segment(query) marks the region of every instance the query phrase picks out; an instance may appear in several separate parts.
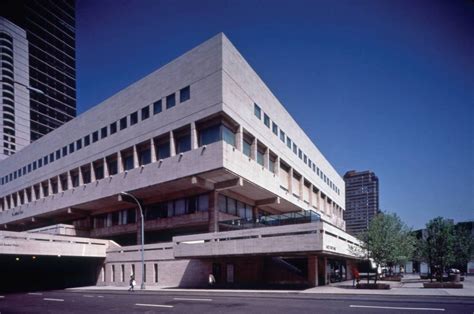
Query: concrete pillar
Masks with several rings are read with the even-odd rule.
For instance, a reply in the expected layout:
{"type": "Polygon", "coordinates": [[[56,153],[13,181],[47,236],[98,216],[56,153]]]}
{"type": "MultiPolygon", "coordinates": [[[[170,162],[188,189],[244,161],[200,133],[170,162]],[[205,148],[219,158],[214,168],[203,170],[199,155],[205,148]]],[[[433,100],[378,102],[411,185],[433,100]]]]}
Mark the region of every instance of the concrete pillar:
{"type": "Polygon", "coordinates": [[[71,173],[69,170],[67,173],[67,188],[65,189],[71,189],[73,187],[72,182],[72,178],[71,173]]]}
{"type": "Polygon", "coordinates": [[[330,283],[330,277],[329,270],[327,264],[327,257],[324,257],[324,267],[325,281],[326,285],[329,285],[330,283]]]}
{"type": "Polygon", "coordinates": [[[243,151],[243,130],[242,126],[239,126],[236,135],[236,147],[239,151],[243,151]]]}
{"type": "Polygon", "coordinates": [[[191,135],[190,133],[191,139],[191,150],[199,148],[198,147],[198,136],[195,122],[191,122],[191,135]]]}
{"type": "Polygon", "coordinates": [[[313,205],[313,184],[310,183],[308,193],[309,194],[308,197],[309,206],[312,207],[313,205]]]}
{"type": "Polygon", "coordinates": [[[308,256],[308,281],[310,285],[310,286],[315,287],[319,285],[318,274],[318,257],[313,255],[309,255],[311,256],[308,256]]]}
{"type": "Polygon", "coordinates": [[[219,226],[218,222],[219,218],[218,197],[218,193],[216,191],[212,191],[209,195],[209,205],[208,214],[209,220],[208,218],[209,226],[209,232],[219,232],[219,226]]]}
{"type": "Polygon", "coordinates": [[[84,181],[82,167],[79,167],[78,169],[79,185],[80,186],[84,185],[84,181]]]}
{"type": "Polygon", "coordinates": [[[176,149],[175,144],[174,135],[173,131],[170,131],[169,140],[170,138],[170,156],[175,156],[176,154],[176,149]]]}
{"type": "Polygon", "coordinates": [[[104,177],[104,178],[109,177],[109,169],[106,157],[104,157],[103,160],[104,177]]]}
{"type": "Polygon", "coordinates": [[[139,161],[137,145],[133,145],[133,168],[138,168],[139,166],[139,161]]]}
{"type": "Polygon", "coordinates": [[[254,138],[251,145],[251,152],[250,156],[253,160],[257,160],[257,140],[258,139],[254,138]]]}
{"type": "Polygon", "coordinates": [[[151,163],[153,163],[157,161],[156,151],[155,142],[153,138],[150,141],[150,151],[151,159],[151,163]]]}
{"type": "Polygon", "coordinates": [[[293,169],[294,168],[290,167],[288,178],[288,190],[291,195],[293,192],[292,181],[293,183],[293,169]]]}
{"type": "Polygon", "coordinates": [[[120,150],[117,154],[117,169],[118,173],[123,173],[124,171],[124,166],[122,160],[122,154],[120,150]]]}
{"type": "Polygon", "coordinates": [[[40,200],[42,198],[44,198],[44,194],[43,187],[41,183],[39,183],[39,196],[40,200]]]}
{"type": "Polygon", "coordinates": [[[17,202],[17,206],[20,206],[21,205],[21,201],[20,192],[17,192],[16,194],[17,202]]]}
{"type": "Polygon", "coordinates": [[[96,174],[95,170],[94,163],[90,163],[90,168],[91,178],[91,182],[95,182],[96,180],[96,174]]]}
{"type": "Polygon", "coordinates": [[[300,200],[304,201],[304,178],[302,175],[299,181],[299,191],[300,189],[299,194],[300,200]]]}
{"type": "Polygon", "coordinates": [[[276,176],[279,176],[280,168],[280,160],[279,156],[277,156],[275,162],[275,172],[274,172],[276,176]]]}
{"type": "Polygon", "coordinates": [[[37,198],[36,192],[35,191],[34,186],[32,186],[30,187],[31,191],[31,195],[32,201],[36,200],[37,198]]]}
{"type": "Polygon", "coordinates": [[[267,148],[265,149],[264,158],[264,168],[269,169],[270,157],[269,149],[267,148]]]}
{"type": "Polygon", "coordinates": [[[51,179],[49,179],[47,180],[48,184],[48,194],[51,195],[53,194],[52,188],[52,184],[51,179]]]}

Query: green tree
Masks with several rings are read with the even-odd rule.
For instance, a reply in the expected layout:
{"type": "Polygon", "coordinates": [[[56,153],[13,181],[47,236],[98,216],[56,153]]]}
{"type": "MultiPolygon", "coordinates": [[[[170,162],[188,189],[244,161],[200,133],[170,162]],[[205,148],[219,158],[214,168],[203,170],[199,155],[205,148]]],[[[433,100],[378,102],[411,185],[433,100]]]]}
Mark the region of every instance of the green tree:
{"type": "MultiPolygon", "coordinates": [[[[367,232],[362,235],[363,244],[363,248],[367,253],[367,257],[373,260],[377,267],[384,266],[393,266],[411,258],[414,250],[414,245],[415,241],[411,234],[411,230],[401,220],[395,213],[381,213],[374,218],[369,225],[367,232]]],[[[375,283],[377,282],[378,276],[377,274],[375,278],[375,283]]]]}
{"type": "Polygon", "coordinates": [[[442,281],[442,277],[443,273],[446,269],[446,267],[452,265],[455,261],[455,244],[454,227],[452,222],[441,217],[437,217],[429,221],[426,225],[426,232],[423,236],[421,243],[422,254],[430,268],[430,280],[433,279],[433,271],[438,281],[442,281]]]}

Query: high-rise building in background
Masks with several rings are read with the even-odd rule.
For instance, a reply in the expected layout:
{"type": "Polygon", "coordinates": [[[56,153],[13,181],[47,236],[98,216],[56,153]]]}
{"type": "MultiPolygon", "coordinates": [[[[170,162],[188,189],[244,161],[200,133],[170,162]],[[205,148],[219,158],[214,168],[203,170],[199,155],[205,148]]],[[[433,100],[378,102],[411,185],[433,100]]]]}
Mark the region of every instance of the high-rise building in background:
{"type": "Polygon", "coordinates": [[[346,202],[346,209],[344,213],[344,219],[346,222],[346,231],[353,235],[357,235],[366,230],[370,222],[376,214],[380,211],[379,206],[379,180],[373,171],[364,171],[358,172],[353,170],[347,172],[344,176],[345,186],[346,192],[345,196],[346,202]]]}
{"type": "Polygon", "coordinates": [[[30,0],[2,0],[0,4],[0,76],[2,116],[0,135],[0,159],[3,159],[72,119],[76,116],[76,81],[75,58],[75,0],[48,1],[30,0]]]}

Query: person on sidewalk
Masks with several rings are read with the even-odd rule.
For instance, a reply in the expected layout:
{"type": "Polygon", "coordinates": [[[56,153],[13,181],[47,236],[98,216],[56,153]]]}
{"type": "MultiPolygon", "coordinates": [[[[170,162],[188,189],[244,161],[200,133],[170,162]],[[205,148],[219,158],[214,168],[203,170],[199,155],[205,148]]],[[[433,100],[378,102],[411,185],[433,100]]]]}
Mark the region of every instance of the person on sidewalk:
{"type": "Polygon", "coordinates": [[[132,291],[133,293],[135,291],[134,288],[136,284],[136,282],[133,275],[131,275],[130,278],[130,289],[129,287],[128,291],[132,291]]]}
{"type": "Polygon", "coordinates": [[[357,268],[355,267],[352,268],[353,282],[353,287],[354,287],[356,283],[356,281],[358,285],[360,281],[360,274],[357,268]]]}

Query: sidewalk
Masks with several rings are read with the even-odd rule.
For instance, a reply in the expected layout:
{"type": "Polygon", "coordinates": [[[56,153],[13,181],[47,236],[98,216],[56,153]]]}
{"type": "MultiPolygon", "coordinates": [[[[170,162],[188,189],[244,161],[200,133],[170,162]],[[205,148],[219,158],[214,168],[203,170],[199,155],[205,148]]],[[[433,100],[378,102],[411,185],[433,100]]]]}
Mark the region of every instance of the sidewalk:
{"type": "MultiPolygon", "coordinates": [[[[337,294],[360,295],[396,295],[401,296],[406,295],[415,296],[413,295],[426,296],[447,296],[474,297],[474,277],[465,277],[464,285],[464,289],[435,289],[423,288],[423,282],[427,282],[427,280],[420,280],[419,276],[411,275],[406,275],[401,282],[377,281],[390,284],[391,290],[369,290],[357,289],[352,286],[352,281],[347,281],[338,283],[334,283],[326,286],[321,286],[303,290],[259,290],[203,289],[191,289],[169,288],[157,286],[147,286],[145,291],[154,292],[152,291],[173,292],[230,293],[247,293],[251,294],[260,293],[285,294],[337,294]]],[[[89,286],[87,287],[70,288],[67,290],[84,291],[90,290],[101,291],[126,291],[129,287],[121,286],[89,286]]],[[[138,286],[135,291],[141,291],[138,286]]]]}

